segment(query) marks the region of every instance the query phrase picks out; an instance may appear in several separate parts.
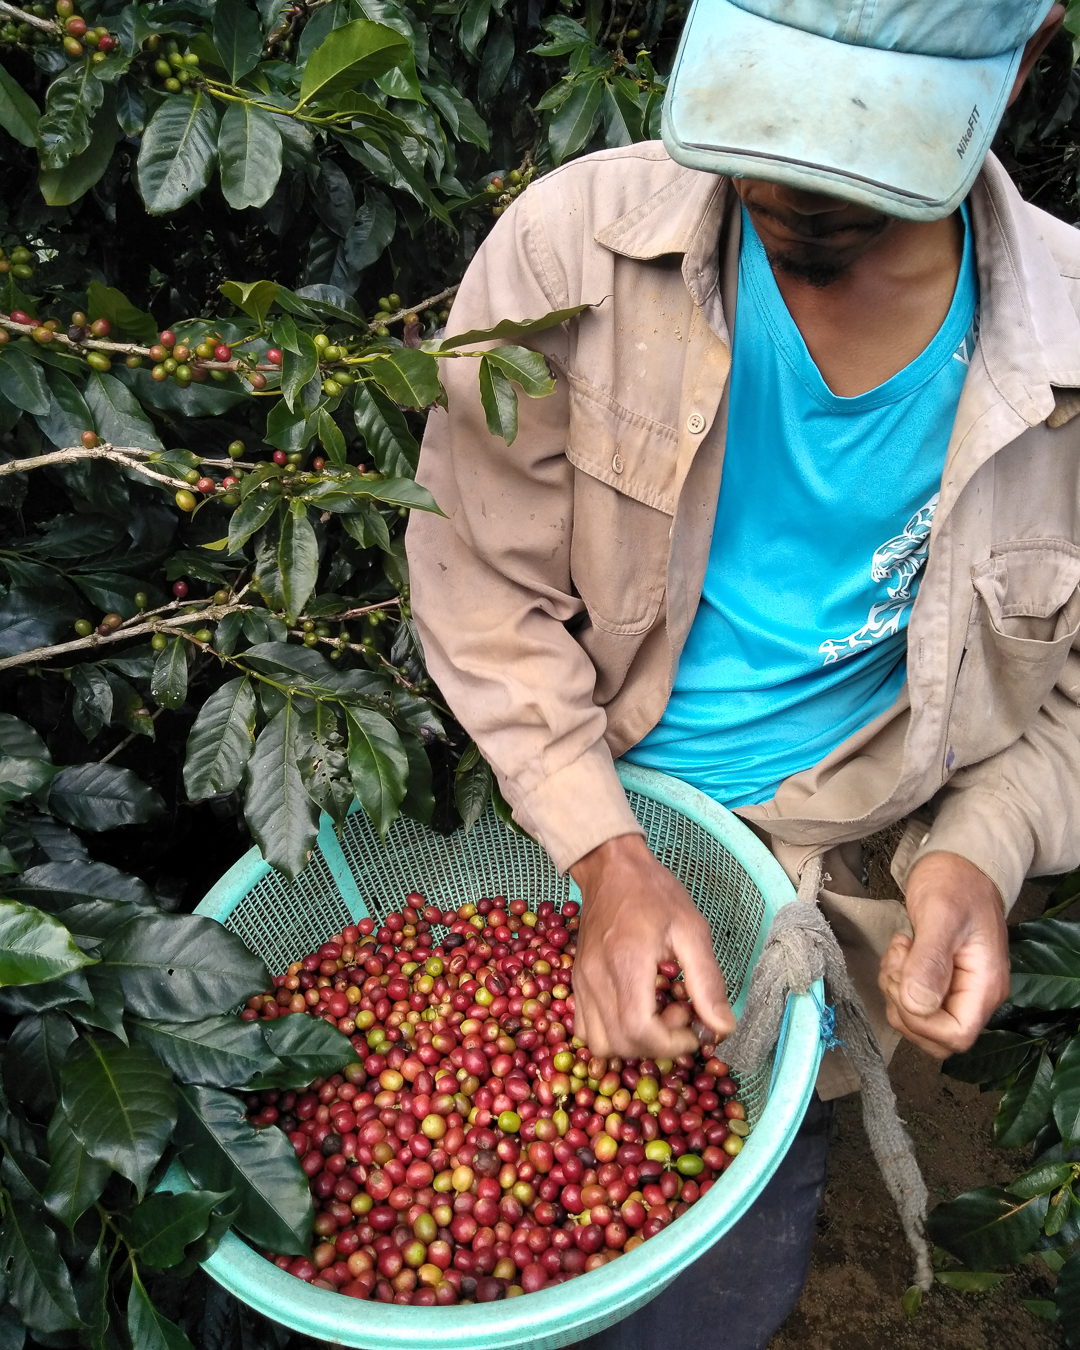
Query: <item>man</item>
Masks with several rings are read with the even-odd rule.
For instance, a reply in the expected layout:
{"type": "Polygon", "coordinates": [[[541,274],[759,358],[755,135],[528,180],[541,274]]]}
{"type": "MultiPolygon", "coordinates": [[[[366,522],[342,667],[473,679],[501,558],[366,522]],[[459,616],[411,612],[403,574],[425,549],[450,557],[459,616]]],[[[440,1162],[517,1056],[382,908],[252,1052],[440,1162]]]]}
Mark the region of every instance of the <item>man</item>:
{"type": "MultiPolygon", "coordinates": [[[[533,340],[559,378],[554,396],[523,403],[520,435],[510,448],[487,433],[471,361],[446,371],[449,411],[432,414],[419,471],[448,517],[414,516],[408,537],[415,609],[432,675],[493,766],[517,818],[577,880],[585,901],[575,977],[575,1030],[597,1054],[671,1056],[696,1046],[684,1017],[656,1015],[652,985],[658,959],[679,960],[701,1020],[720,1037],[734,1026],[706,928],[684,889],[649,853],[612,768],[620,754],[685,778],[736,811],[767,839],[794,881],[810,858],[824,854],[824,908],[888,1056],[902,1034],[939,1058],[969,1046],[1009,989],[1005,915],[1025,876],[1075,866],[1080,799],[1080,420],[1080,235],[1023,203],[988,149],[1002,113],[1061,22],[1064,6],[1027,0],[699,0],[689,17],[665,109],[665,141],[592,155],[544,177],[502,219],[473,262],[451,313],[451,333],[588,303],[580,317],[533,340]],[[892,864],[907,905],[869,898],[862,884],[858,840],[905,818],[909,825],[892,864]]],[[[801,1134],[774,1181],[732,1233],[658,1299],[589,1346],[763,1347],[799,1296],[824,1175],[829,1100],[858,1086],[850,1067],[833,1051],[801,1134]]]]}

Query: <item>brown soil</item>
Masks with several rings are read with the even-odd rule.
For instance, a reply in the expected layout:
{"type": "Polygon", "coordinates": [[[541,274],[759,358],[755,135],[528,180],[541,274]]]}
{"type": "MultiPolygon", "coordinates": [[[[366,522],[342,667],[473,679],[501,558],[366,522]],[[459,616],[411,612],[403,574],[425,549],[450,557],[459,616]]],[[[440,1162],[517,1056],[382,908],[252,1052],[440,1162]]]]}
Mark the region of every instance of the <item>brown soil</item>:
{"type": "MultiPolygon", "coordinates": [[[[961,1294],[936,1285],[914,1320],[906,1317],[899,1302],[911,1278],[911,1260],[896,1214],[868,1149],[856,1097],[838,1102],[836,1134],[830,1160],[830,1180],[818,1226],[810,1276],[799,1304],[770,1344],[770,1350],[988,1350],[1006,1339],[1012,1350],[1064,1350],[1060,1328],[1029,1313],[1019,1300],[1051,1297],[1052,1280],[1039,1260],[1011,1275],[997,1290],[982,1294],[961,1294]]],[[[933,1204],[976,1186],[1006,1182],[1022,1167],[1023,1154],[995,1149],[990,1130],[998,1096],[944,1077],[935,1061],[904,1041],[892,1062],[892,1078],[901,1114],[914,1141],[933,1204]]],[[[1045,902],[1045,892],[1027,886],[1013,918],[1035,918],[1045,902]]],[[[870,857],[871,885],[876,894],[896,894],[878,855],[870,857]]]]}

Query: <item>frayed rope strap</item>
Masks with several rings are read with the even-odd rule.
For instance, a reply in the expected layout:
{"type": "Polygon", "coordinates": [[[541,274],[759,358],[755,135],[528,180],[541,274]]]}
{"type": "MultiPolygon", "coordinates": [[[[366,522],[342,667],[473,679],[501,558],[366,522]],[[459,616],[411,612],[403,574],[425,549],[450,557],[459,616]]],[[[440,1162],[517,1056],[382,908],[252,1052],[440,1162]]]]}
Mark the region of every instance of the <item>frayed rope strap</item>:
{"type": "Polygon", "coordinates": [[[735,1032],[723,1043],[723,1057],[738,1073],[749,1074],[762,1065],[777,1043],[790,993],[806,994],[816,980],[823,977],[835,1002],[835,1030],[823,1020],[823,1035],[828,1045],[843,1044],[848,1060],[860,1078],[864,1125],[870,1144],[915,1256],[915,1284],[926,1293],[933,1284],[933,1273],[925,1229],[928,1195],[911,1142],[898,1117],[896,1102],[880,1047],[860,997],[850,979],[838,942],[816,903],[822,883],[822,861],[819,856],[808,863],[801,874],[797,903],[781,907],[772,925],[763,951],[754,969],[745,1008],[735,1032]]]}

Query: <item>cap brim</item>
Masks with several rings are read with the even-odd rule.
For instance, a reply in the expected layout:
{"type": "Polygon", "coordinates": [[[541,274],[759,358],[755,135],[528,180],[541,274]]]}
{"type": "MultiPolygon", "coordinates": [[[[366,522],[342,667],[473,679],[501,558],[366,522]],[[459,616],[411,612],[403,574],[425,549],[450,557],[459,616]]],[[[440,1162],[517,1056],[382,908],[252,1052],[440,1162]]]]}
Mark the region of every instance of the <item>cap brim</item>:
{"type": "Polygon", "coordinates": [[[1023,49],[984,59],[955,59],[880,50],[831,40],[759,17],[725,0],[698,0],[684,30],[663,111],[663,139],[671,158],[689,167],[739,177],[757,178],[840,197],[904,218],[930,221],[950,214],[967,195],[989,149],[1017,73],[1023,49]]]}

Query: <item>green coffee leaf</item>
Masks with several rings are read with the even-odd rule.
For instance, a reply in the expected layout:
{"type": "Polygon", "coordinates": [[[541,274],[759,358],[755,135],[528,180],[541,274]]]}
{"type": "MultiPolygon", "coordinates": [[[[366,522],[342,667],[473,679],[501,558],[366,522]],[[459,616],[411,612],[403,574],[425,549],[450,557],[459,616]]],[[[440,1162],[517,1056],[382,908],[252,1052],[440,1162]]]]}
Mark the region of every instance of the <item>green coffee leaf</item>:
{"type": "Polygon", "coordinates": [[[328,411],[324,408],[320,408],[318,414],[318,434],[320,442],[333,463],[339,468],[344,468],[346,463],[346,447],[344,437],[328,411]]]}
{"type": "Polygon", "coordinates": [[[261,326],[271,306],[277,297],[280,289],[278,283],[266,280],[250,283],[241,283],[230,281],[223,283],[219,289],[233,304],[251,317],[261,326]]]}
{"type": "Polygon", "coordinates": [[[438,362],[434,356],[419,349],[402,347],[372,359],[366,366],[367,374],[395,403],[405,407],[422,409],[444,400],[444,393],[438,376],[438,362]]]}
{"type": "Polygon", "coordinates": [[[317,537],[304,502],[296,500],[283,516],[277,551],[278,568],[280,574],[286,621],[290,626],[294,624],[315,587],[319,565],[319,550],[317,537]]]}
{"type": "Polygon", "coordinates": [[[50,400],[41,366],[18,347],[10,343],[0,350],[0,393],[16,407],[37,416],[45,416],[50,411],[50,400]]]}
{"type": "Polygon", "coordinates": [[[932,1210],[927,1222],[927,1231],[932,1241],[957,1257],[973,1270],[991,1270],[1013,1265],[1034,1246],[1040,1234],[1048,1205],[1048,1197],[1044,1195],[1025,1200],[1018,1199],[999,1187],[983,1187],[966,1193],[932,1210]]]}
{"type": "Polygon", "coordinates": [[[446,338],[440,342],[438,350],[446,351],[483,342],[488,342],[514,337],[527,336],[542,332],[566,322],[602,301],[598,301],[553,311],[537,319],[527,320],[502,320],[491,328],[470,330],[446,338]]]}
{"type": "Polygon", "coordinates": [[[65,206],[75,203],[100,180],[109,165],[118,136],[115,93],[111,87],[106,89],[104,102],[92,116],[90,142],[84,150],[70,158],[64,166],[56,168],[42,168],[38,181],[39,192],[49,206],[65,206]]]}
{"type": "Polygon", "coordinates": [[[1047,1194],[1059,1188],[1072,1178],[1072,1168],[1070,1164],[1051,1161],[1039,1164],[1021,1175],[1006,1187],[1010,1194],[1026,1199],[1041,1194],[1047,1194]]]}
{"type": "Polygon", "coordinates": [[[127,1326],[131,1344],[141,1350],[193,1350],[192,1344],[178,1326],[163,1316],[155,1307],[142,1284],[136,1268],[132,1264],[132,1278],[127,1307],[127,1326]]]}
{"type": "Polygon", "coordinates": [[[943,1072],[958,1080],[978,1084],[990,1083],[1002,1081],[1015,1075],[1036,1052],[1038,1047],[1028,1036],[1006,1031],[990,1031],[981,1033],[971,1050],[950,1056],[943,1064],[943,1072]]]}
{"type": "Polygon", "coordinates": [[[44,1117],[51,1112],[60,1096],[60,1070],[71,1045],[78,1037],[69,1019],[56,1011],[47,1010],[21,1019],[9,1037],[3,1056],[3,1082],[9,1098],[25,1105],[35,1117],[44,1117]]]}
{"type": "Polygon", "coordinates": [[[112,1172],[110,1165],[90,1156],[73,1131],[62,1106],[57,1106],[50,1122],[48,1133],[50,1168],[44,1199],[45,1206],[70,1229],[100,1196],[112,1172]]]}
{"type": "Polygon", "coordinates": [[[988,1271],[971,1271],[949,1270],[936,1272],[936,1280],[948,1288],[961,1292],[970,1293],[985,1292],[997,1287],[1008,1277],[1004,1274],[988,1271]]]}
{"type": "Polygon", "coordinates": [[[162,1270],[174,1266],[184,1259],[185,1248],[203,1236],[209,1226],[211,1213],[232,1191],[192,1190],[180,1193],[157,1192],[147,1197],[128,1215],[120,1219],[119,1225],[125,1239],[148,1265],[162,1270]]]}
{"type": "Polygon", "coordinates": [[[23,801],[47,785],[57,773],[56,767],[44,760],[36,758],[23,759],[0,755],[0,806],[7,802],[23,801]]]}
{"type": "Polygon", "coordinates": [[[344,740],[340,733],[338,716],[333,707],[321,702],[316,704],[308,739],[301,738],[299,764],[303,783],[312,800],[339,825],[345,820],[354,800],[354,793],[349,772],[344,740]]]}
{"type": "Polygon", "coordinates": [[[158,914],[133,919],[105,943],[102,952],[107,968],[117,974],[129,1009],[140,1017],[184,1022],[200,1020],[211,1014],[227,1012],[241,1000],[270,986],[269,975],[261,959],[249,950],[241,939],[210,918],[196,915],[158,914]]]}
{"type": "MultiPolygon", "coordinates": [[[[282,145],[281,136],[273,116],[257,106],[247,103],[229,103],[223,116],[218,136],[218,150],[221,166],[221,188],[226,200],[234,210],[264,206],[276,189],[282,168],[282,145]]],[[[237,0],[231,1],[254,20],[254,15],[237,0]]]]}
{"type": "Polygon", "coordinates": [[[12,1198],[0,1227],[0,1268],[6,1272],[8,1299],[29,1329],[46,1334],[79,1327],[80,1319],[67,1267],[61,1255],[55,1234],[32,1204],[12,1198]]]}
{"type": "Polygon", "coordinates": [[[145,1045],[126,1046],[109,1038],[84,1035],[70,1050],[61,1074],[62,1088],[61,1103],[68,1122],[79,1141],[91,1157],[109,1165],[133,1182],[140,1196],[169,1139],[176,1120],[176,1090],[169,1072],[145,1045]]]}
{"type": "Polygon", "coordinates": [[[118,446],[129,446],[152,451],[163,451],[163,446],[155,431],[152,423],[131,391],[117,377],[99,372],[93,372],[85,388],[85,397],[94,419],[94,426],[103,438],[118,446]]]}
{"type": "Polygon", "coordinates": [[[145,823],[164,811],[164,803],[159,794],[142,781],[130,770],[110,764],[88,763],[64,767],[53,780],[49,797],[49,810],[62,820],[78,828],[99,832],[130,824],[145,823]]]}
{"type": "Polygon", "coordinates": [[[528,396],[534,398],[546,397],[554,391],[555,385],[546,361],[541,353],[519,346],[495,347],[486,353],[483,359],[500,370],[507,379],[517,383],[528,396]]]}
{"type": "Polygon", "coordinates": [[[257,1023],[243,1021],[231,1013],[184,1023],[158,1020],[132,1019],[131,1024],[136,1038],[148,1045],[181,1082],[223,1088],[242,1087],[258,1075],[271,1072],[277,1064],[262,1035],[262,1027],[257,1023]]]}
{"type": "Polygon", "coordinates": [[[1052,1107],[1052,1087],[1053,1067],[1046,1048],[1037,1060],[1029,1062],[1001,1098],[993,1126],[995,1141],[1000,1147],[1017,1148],[1031,1142],[1050,1119],[1052,1107]]]}
{"type": "Polygon", "coordinates": [[[206,1190],[233,1190],[240,1204],[235,1226],[259,1246],[283,1253],[302,1254],[308,1249],[313,1212],[308,1182],[289,1140],[279,1129],[256,1131],[244,1117],[242,1103],[231,1094],[200,1086],[180,1089],[181,1107],[176,1136],[182,1147],[184,1163],[196,1184],[206,1190]]]}
{"type": "Polygon", "coordinates": [[[1072,1038],[1059,1058],[1052,1079],[1053,1114],[1065,1148],[1069,1149],[1080,1146],[1080,1033],[1072,1038]]]}
{"type": "Polygon", "coordinates": [[[297,332],[297,345],[300,349],[299,354],[287,350],[283,355],[281,390],[287,409],[293,410],[302,389],[316,376],[318,369],[318,351],[312,339],[307,333],[297,332]]]}
{"type": "Polygon", "coordinates": [[[280,488],[253,492],[243,499],[230,518],[228,540],[228,549],[230,553],[237,553],[252,535],[264,526],[274,515],[280,502],[280,488]]]}
{"type": "Polygon", "coordinates": [[[389,720],[373,710],[357,707],[347,707],[345,711],[348,733],[348,754],[349,768],[356,794],[379,834],[384,837],[399,813],[399,806],[405,795],[408,770],[408,759],[397,732],[389,720]]]}
{"type": "Polygon", "coordinates": [[[306,864],[318,832],[318,809],[305,789],[297,763],[301,747],[300,738],[306,726],[304,717],[289,697],[282,709],[272,717],[257,739],[247,770],[245,817],[253,835],[265,858],[290,878],[296,877],[306,864]]]}
{"type": "Polygon", "coordinates": [[[569,96],[552,118],[548,134],[553,163],[559,165],[585,147],[593,136],[599,122],[603,99],[604,83],[594,75],[584,75],[575,82],[569,96]]]}
{"type": "Polygon", "coordinates": [[[1054,1296],[1058,1319],[1064,1330],[1066,1344],[1073,1350],[1080,1345],[1080,1251],[1076,1251],[1060,1270],[1054,1296]]]}
{"type": "Polygon", "coordinates": [[[9,713],[0,713],[0,754],[7,755],[18,758],[37,758],[49,761],[51,757],[44,741],[29,723],[9,713]]]}
{"type": "Polygon", "coordinates": [[[480,359],[479,384],[482,405],[484,409],[488,430],[492,435],[501,437],[510,446],[516,438],[518,429],[518,403],[517,396],[510,382],[499,368],[488,360],[490,355],[486,354],[480,359]]]}
{"type": "Polygon", "coordinates": [[[249,677],[244,676],[226,682],[208,698],[201,708],[188,737],[184,769],[185,790],[190,800],[197,801],[232,790],[239,785],[252,750],[256,712],[254,695],[249,677]]]}
{"type": "Polygon", "coordinates": [[[194,94],[169,95],[163,100],[143,134],[137,162],[137,180],[140,193],[150,214],[162,214],[177,210],[204,189],[210,181],[217,156],[218,113],[207,95],[199,91],[194,94]]]}
{"type": "Polygon", "coordinates": [[[37,126],[41,163],[44,169],[61,169],[75,156],[87,149],[91,139],[91,120],[103,102],[105,86],[94,75],[89,61],[83,61],[71,66],[49,84],[44,112],[37,126]]]}
{"type": "Polygon", "coordinates": [[[139,309],[118,289],[104,285],[96,280],[91,280],[87,287],[87,301],[88,313],[91,318],[105,318],[117,329],[139,342],[149,344],[157,342],[158,326],[152,315],[139,309]]]}
{"type": "Polygon", "coordinates": [[[213,13],[213,44],[234,84],[256,67],[261,56],[263,40],[258,14],[243,0],[216,0],[213,13]]]}
{"type": "Polygon", "coordinates": [[[16,901],[0,899],[0,987],[45,984],[96,962],[96,958],[87,955],[76,946],[68,929],[50,915],[16,901]]]}
{"type": "Polygon", "coordinates": [[[366,79],[375,78],[410,58],[411,50],[407,40],[391,28],[363,19],[357,19],[331,32],[324,42],[309,56],[304,67],[300,91],[300,106],[315,99],[324,104],[338,95],[354,88],[366,79]]]}
{"type": "Polygon", "coordinates": [[[0,126],[19,143],[30,148],[35,147],[40,113],[33,101],[4,68],[0,65],[0,126]]]}
{"type": "Polygon", "coordinates": [[[172,709],[180,708],[186,700],[188,684],[187,642],[179,637],[174,637],[166,648],[158,654],[151,679],[151,695],[159,705],[172,709]]]}
{"type": "Polygon", "coordinates": [[[379,472],[397,478],[414,476],[419,457],[419,445],[415,439],[402,412],[383,392],[373,385],[358,384],[354,389],[354,424],[364,439],[367,451],[379,472]]]}
{"type": "Polygon", "coordinates": [[[1051,1009],[1080,1007],[1080,924],[1058,919],[1044,919],[1020,925],[1014,932],[1010,947],[1012,982],[1009,1002],[1017,1006],[1051,1009]]]}
{"type": "Polygon", "coordinates": [[[356,1054],[349,1038],[325,1021],[301,1013],[286,1015],[260,1025],[268,1049],[281,1065],[259,1075],[249,1085],[253,1091],[268,1088],[304,1088],[316,1077],[328,1077],[356,1060],[356,1054]]]}

